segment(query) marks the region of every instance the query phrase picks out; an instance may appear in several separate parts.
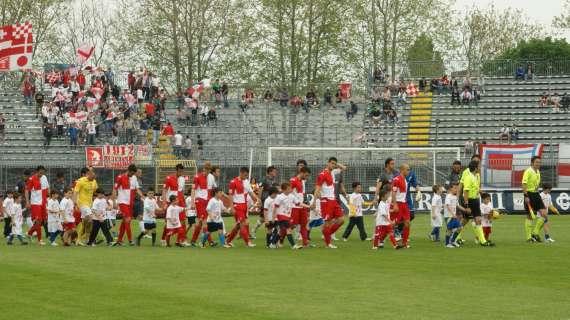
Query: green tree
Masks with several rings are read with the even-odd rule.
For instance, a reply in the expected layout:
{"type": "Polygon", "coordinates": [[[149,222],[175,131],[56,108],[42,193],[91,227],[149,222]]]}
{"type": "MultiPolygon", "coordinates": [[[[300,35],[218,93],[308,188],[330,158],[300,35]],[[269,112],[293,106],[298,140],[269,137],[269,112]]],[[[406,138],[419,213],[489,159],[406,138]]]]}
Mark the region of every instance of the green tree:
{"type": "Polygon", "coordinates": [[[564,0],[563,10],[564,12],[557,16],[553,18],[553,25],[558,28],[565,29],[570,29],[570,0],[564,0]]]}
{"type": "Polygon", "coordinates": [[[444,67],[443,60],[440,53],[435,50],[433,40],[425,34],[421,34],[407,51],[408,76],[415,78],[420,77],[440,77],[444,72],[444,67]]]}

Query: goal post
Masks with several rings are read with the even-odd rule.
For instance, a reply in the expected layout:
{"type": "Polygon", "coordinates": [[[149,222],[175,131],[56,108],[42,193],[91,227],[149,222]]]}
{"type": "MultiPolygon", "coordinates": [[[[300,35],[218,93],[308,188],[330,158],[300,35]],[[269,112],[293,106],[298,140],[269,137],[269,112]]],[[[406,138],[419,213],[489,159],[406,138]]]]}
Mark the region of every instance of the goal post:
{"type": "Polygon", "coordinates": [[[267,165],[276,167],[286,175],[293,176],[295,164],[298,159],[306,160],[315,177],[324,166],[329,157],[335,157],[342,163],[348,166],[344,187],[349,188],[352,181],[359,181],[365,189],[373,186],[384,165],[384,160],[389,157],[394,159],[397,167],[403,163],[408,163],[423,187],[430,186],[439,182],[443,182],[449,173],[449,169],[454,160],[461,160],[461,149],[457,147],[423,147],[397,148],[393,147],[387,148],[325,147],[303,147],[281,146],[270,146],[267,150],[267,165]]]}

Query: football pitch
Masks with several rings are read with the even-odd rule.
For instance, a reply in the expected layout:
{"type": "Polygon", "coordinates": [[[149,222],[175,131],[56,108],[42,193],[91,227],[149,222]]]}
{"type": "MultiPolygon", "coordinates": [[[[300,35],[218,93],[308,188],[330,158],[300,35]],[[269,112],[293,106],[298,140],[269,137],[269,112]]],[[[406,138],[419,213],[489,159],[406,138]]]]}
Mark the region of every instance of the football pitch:
{"type": "MultiPolygon", "coordinates": [[[[447,249],[426,239],[430,229],[427,215],[420,215],[412,224],[412,248],[398,251],[391,248],[373,251],[369,242],[360,242],[356,228],[348,242],[336,241],[337,250],[323,248],[319,232],[313,231],[312,239],[320,247],[295,251],[286,247],[274,250],[264,249],[264,237],[260,229],[256,248],[245,248],[241,239],[234,240],[235,248],[150,248],[150,240],[145,239],[142,247],[88,248],[41,247],[36,244],[25,246],[0,244],[0,289],[2,293],[0,312],[1,319],[226,319],[343,319],[570,319],[570,216],[551,217],[551,235],[557,242],[549,244],[528,244],[524,242],[523,216],[508,216],[496,221],[491,237],[498,245],[492,249],[474,245],[471,227],[463,234],[467,244],[462,248],[447,249]]],[[[367,231],[372,234],[373,217],[366,217],[367,231]]],[[[133,222],[133,232],[139,229],[133,222]]]]}

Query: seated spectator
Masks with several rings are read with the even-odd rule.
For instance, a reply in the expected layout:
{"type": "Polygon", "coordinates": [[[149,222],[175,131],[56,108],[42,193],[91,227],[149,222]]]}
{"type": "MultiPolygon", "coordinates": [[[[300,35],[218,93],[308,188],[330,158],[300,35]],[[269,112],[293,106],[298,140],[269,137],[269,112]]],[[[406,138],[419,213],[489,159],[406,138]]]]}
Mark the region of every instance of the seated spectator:
{"type": "Polygon", "coordinates": [[[561,108],[563,111],[567,111],[570,106],[570,96],[567,95],[567,93],[564,93],[561,99],[561,108]]]}
{"type": "Polygon", "coordinates": [[[208,113],[208,122],[210,123],[214,123],[214,125],[217,125],[217,116],[216,112],[215,107],[212,106],[209,110],[208,113]]]}
{"type": "Polygon", "coordinates": [[[327,104],[331,106],[333,105],[332,98],[332,93],[329,87],[327,87],[325,93],[324,92],[323,106],[326,106],[327,104]]]}
{"type": "Polygon", "coordinates": [[[242,95],[241,98],[240,104],[239,106],[242,113],[245,113],[248,107],[248,100],[245,95],[242,95]]]}
{"type": "Polygon", "coordinates": [[[176,94],[176,106],[178,107],[182,107],[184,105],[185,99],[185,98],[181,91],[178,91],[176,94]]]}
{"type": "Polygon", "coordinates": [[[518,67],[515,73],[515,75],[514,79],[516,80],[520,79],[521,80],[525,80],[525,72],[523,68],[524,67],[518,67]]]}
{"type": "Polygon", "coordinates": [[[525,79],[526,80],[532,80],[534,76],[534,72],[533,67],[531,63],[528,63],[526,68],[525,79]]]}
{"type": "Polygon", "coordinates": [[[306,112],[309,112],[309,107],[311,107],[313,106],[315,101],[316,101],[316,95],[313,89],[311,89],[307,92],[304,106],[304,108],[306,112]]]}
{"type": "Polygon", "coordinates": [[[398,119],[397,114],[395,110],[392,109],[388,111],[387,116],[388,123],[395,125],[398,121],[398,119]]]}
{"type": "Polygon", "coordinates": [[[561,100],[560,96],[556,93],[554,93],[554,94],[550,99],[551,102],[553,106],[553,111],[554,113],[558,113],[560,109],[561,103],[560,105],[561,100]]]}
{"type": "Polygon", "coordinates": [[[373,74],[375,82],[384,82],[384,73],[381,67],[376,67],[373,74]]]}
{"type": "Polygon", "coordinates": [[[171,122],[168,122],[166,126],[164,128],[162,132],[162,136],[163,135],[171,137],[175,135],[174,130],[172,125],[171,122]]]}
{"type": "Polygon", "coordinates": [[[471,156],[473,153],[473,143],[472,139],[470,139],[465,142],[464,151],[465,156],[471,156]]]}
{"type": "Polygon", "coordinates": [[[480,89],[476,86],[474,86],[472,94],[472,100],[476,107],[478,104],[479,99],[480,101],[480,89]]]}
{"type": "Polygon", "coordinates": [[[339,88],[335,94],[336,102],[338,104],[342,103],[342,94],[340,88],[339,88]]]}
{"type": "Polygon", "coordinates": [[[286,89],[284,88],[283,88],[280,93],[279,100],[280,98],[280,106],[282,107],[286,107],[289,100],[289,95],[286,89]]]}
{"type": "Polygon", "coordinates": [[[405,88],[400,87],[399,90],[398,94],[398,98],[397,105],[399,106],[403,106],[408,103],[407,102],[406,98],[407,98],[406,88],[404,87],[405,88]]]}
{"type": "Polygon", "coordinates": [[[350,109],[346,111],[346,119],[349,120],[353,118],[357,114],[358,108],[358,107],[355,102],[351,101],[350,102],[350,109]]]}
{"type": "Polygon", "coordinates": [[[470,78],[466,76],[465,78],[464,76],[463,84],[463,88],[469,90],[471,89],[471,84],[472,86],[470,78]]]}
{"type": "Polygon", "coordinates": [[[515,144],[518,140],[519,136],[519,130],[515,124],[513,124],[511,130],[510,129],[511,138],[511,142],[512,140],[515,144]]]}
{"type": "Polygon", "coordinates": [[[245,94],[245,98],[248,105],[253,105],[255,100],[255,94],[253,90],[251,89],[246,89],[245,94]]]}
{"type": "Polygon", "coordinates": [[[176,118],[178,123],[181,124],[185,122],[186,118],[186,114],[182,109],[181,107],[178,107],[176,111],[176,118]]]}
{"type": "Polygon", "coordinates": [[[269,104],[270,103],[273,101],[273,96],[270,90],[267,90],[264,95],[264,102],[269,104]]]}
{"type": "Polygon", "coordinates": [[[372,91],[371,98],[372,101],[378,103],[382,100],[382,94],[379,87],[374,87],[372,91]]]}
{"type": "Polygon", "coordinates": [[[461,94],[461,101],[463,105],[469,105],[470,101],[472,100],[472,96],[467,86],[461,94]]]}
{"type": "Polygon", "coordinates": [[[382,114],[378,108],[374,108],[371,113],[371,119],[372,117],[374,127],[378,127],[380,123],[382,115],[382,114]]]}
{"type": "Polygon", "coordinates": [[[386,86],[383,93],[383,101],[386,103],[391,101],[391,92],[389,87],[387,86],[386,86]]]}
{"type": "Polygon", "coordinates": [[[447,75],[442,75],[444,76],[440,79],[440,83],[442,87],[444,93],[445,91],[446,93],[450,91],[450,81],[447,75]]]}
{"type": "Polygon", "coordinates": [[[290,105],[293,107],[293,111],[296,113],[303,104],[303,100],[298,96],[296,95],[292,97],[290,101],[290,105]]]}
{"type": "Polygon", "coordinates": [[[506,124],[505,123],[503,127],[500,131],[499,138],[501,145],[503,141],[504,138],[508,143],[510,140],[510,130],[506,124]]]}
{"type": "Polygon", "coordinates": [[[418,85],[419,91],[425,91],[426,89],[426,84],[427,86],[425,78],[423,78],[419,81],[418,85]]]}
{"type": "Polygon", "coordinates": [[[544,91],[539,100],[539,107],[546,107],[548,104],[548,97],[546,93],[544,91]]]}

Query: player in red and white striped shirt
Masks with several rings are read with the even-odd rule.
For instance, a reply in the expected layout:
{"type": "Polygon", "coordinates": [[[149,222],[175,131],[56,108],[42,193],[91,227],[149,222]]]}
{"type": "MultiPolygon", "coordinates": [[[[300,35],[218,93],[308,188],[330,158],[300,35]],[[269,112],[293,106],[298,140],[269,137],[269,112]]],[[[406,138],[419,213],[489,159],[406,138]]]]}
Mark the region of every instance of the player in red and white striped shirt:
{"type": "Polygon", "coordinates": [[[404,222],[404,226],[402,234],[402,246],[409,249],[408,242],[410,231],[410,222],[411,216],[409,207],[406,200],[407,188],[408,184],[406,178],[410,170],[409,165],[403,163],[400,167],[400,175],[393,178],[392,183],[392,202],[394,206],[396,224],[404,222]]]}
{"type": "Polygon", "coordinates": [[[247,217],[248,212],[247,201],[247,196],[251,196],[255,203],[254,206],[259,206],[259,197],[254,193],[248,180],[249,170],[247,167],[240,168],[239,176],[232,180],[229,185],[229,193],[234,213],[234,216],[236,223],[226,238],[228,245],[232,245],[231,243],[239,231],[241,237],[245,242],[248,247],[253,247],[256,245],[249,241],[249,227],[247,217]]]}
{"type": "Polygon", "coordinates": [[[133,206],[132,187],[133,187],[134,179],[132,180],[137,170],[136,165],[130,164],[126,172],[116,177],[113,192],[113,198],[117,199],[120,214],[122,215],[122,221],[119,229],[119,233],[117,241],[114,245],[121,245],[123,237],[126,232],[130,245],[135,245],[132,239],[131,223],[133,206]]]}
{"type": "MultiPolygon", "coordinates": [[[[172,195],[176,196],[178,202],[178,206],[184,208],[186,207],[185,199],[184,195],[186,179],[184,175],[184,166],[180,163],[175,166],[176,171],[175,174],[167,176],[163,185],[162,197],[164,206],[164,210],[166,210],[170,204],[169,201],[172,195]]],[[[186,224],[185,209],[180,214],[180,222],[182,226],[179,230],[181,234],[177,236],[177,243],[184,245],[187,245],[186,240],[186,224]]],[[[166,237],[167,229],[165,224],[161,241],[162,245],[166,245],[166,237]]]]}
{"type": "MultiPolygon", "coordinates": [[[[194,177],[191,198],[192,207],[190,208],[196,210],[197,220],[191,240],[191,246],[196,246],[196,242],[201,232],[207,233],[207,223],[208,213],[206,209],[211,196],[211,190],[215,187],[210,182],[208,178],[212,168],[211,163],[206,161],[201,172],[197,173],[194,177]]],[[[212,244],[211,237],[208,242],[212,244]]]]}
{"type": "MultiPolygon", "coordinates": [[[[344,224],[344,214],[342,209],[335,196],[335,180],[334,176],[347,168],[341,164],[337,164],[338,160],[334,157],[330,157],[328,161],[325,169],[321,172],[317,178],[314,195],[316,199],[320,199],[321,212],[324,220],[325,220],[322,230],[326,247],[334,249],[337,248],[331,242],[331,236],[344,224]]],[[[315,202],[312,203],[311,208],[315,208],[315,202]]]]}
{"type": "Polygon", "coordinates": [[[26,185],[25,194],[26,208],[30,209],[33,226],[29,229],[28,234],[31,237],[35,231],[40,245],[46,245],[42,240],[42,226],[47,220],[47,216],[44,222],[44,217],[47,212],[47,194],[49,191],[49,184],[46,176],[45,175],[45,167],[41,166],[38,166],[34,175],[30,176],[26,185]]]}
{"type": "Polygon", "coordinates": [[[303,244],[303,246],[297,245],[293,248],[298,249],[308,246],[309,244],[307,228],[308,220],[308,213],[309,205],[304,203],[305,189],[305,182],[311,172],[307,167],[301,167],[296,175],[290,179],[291,190],[294,200],[293,207],[291,211],[291,215],[290,228],[293,229],[298,225],[300,226],[300,232],[303,244]]]}

